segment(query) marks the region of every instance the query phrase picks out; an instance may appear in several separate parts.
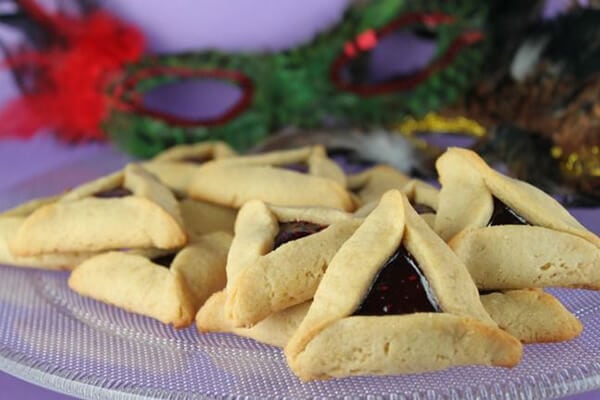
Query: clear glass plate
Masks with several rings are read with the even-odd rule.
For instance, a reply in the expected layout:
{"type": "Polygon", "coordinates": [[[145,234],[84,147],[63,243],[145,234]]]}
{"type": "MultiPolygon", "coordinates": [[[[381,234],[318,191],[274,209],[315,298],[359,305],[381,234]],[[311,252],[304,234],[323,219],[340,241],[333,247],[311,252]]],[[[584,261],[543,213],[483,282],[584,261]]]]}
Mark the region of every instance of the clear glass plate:
{"type": "MultiPolygon", "coordinates": [[[[561,289],[552,291],[585,324],[582,336],[569,342],[525,346],[523,361],[516,368],[462,367],[440,372],[405,376],[360,377],[303,383],[290,372],[279,349],[227,334],[199,334],[193,327],[183,330],[176,330],[152,320],[79,296],[67,288],[67,273],[21,269],[0,265],[0,369],[40,385],[87,399],[119,399],[318,398],[473,399],[545,399],[600,388],[600,292],[561,289]]],[[[51,194],[103,173],[116,169],[124,161],[118,158],[112,161],[88,159],[21,184],[2,197],[0,210],[35,196],[51,194]]]]}

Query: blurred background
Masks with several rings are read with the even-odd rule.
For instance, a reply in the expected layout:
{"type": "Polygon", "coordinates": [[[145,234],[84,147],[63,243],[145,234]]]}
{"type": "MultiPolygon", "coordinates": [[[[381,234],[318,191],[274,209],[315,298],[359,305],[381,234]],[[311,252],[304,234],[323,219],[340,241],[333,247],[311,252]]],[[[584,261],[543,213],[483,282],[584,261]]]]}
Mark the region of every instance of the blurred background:
{"type": "Polygon", "coordinates": [[[33,144],[50,140],[50,146],[75,148],[108,141],[133,157],[149,157],[174,144],[223,139],[242,152],[317,142],[355,154],[360,162],[392,162],[407,149],[415,156],[410,161],[397,163],[406,173],[435,180],[434,160],[448,144],[472,147],[500,170],[535,184],[570,206],[598,206],[600,195],[600,107],[598,103],[600,59],[599,11],[594,1],[496,1],[481,3],[465,0],[420,2],[395,0],[383,2],[337,0],[326,2],[261,1],[259,5],[243,0],[225,2],[181,0],[167,3],[156,0],[5,0],[0,2],[0,41],[5,59],[0,75],[0,140],[0,150],[18,137],[33,144]],[[377,147],[382,135],[390,144],[377,147]],[[349,131],[359,131],[362,135],[344,135],[349,131]]]}

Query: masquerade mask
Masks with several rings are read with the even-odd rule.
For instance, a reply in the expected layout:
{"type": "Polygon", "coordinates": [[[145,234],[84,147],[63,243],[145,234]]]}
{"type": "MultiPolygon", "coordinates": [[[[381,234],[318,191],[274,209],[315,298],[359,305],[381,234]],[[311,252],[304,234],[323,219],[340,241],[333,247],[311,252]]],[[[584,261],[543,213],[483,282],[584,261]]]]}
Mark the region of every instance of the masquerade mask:
{"type": "Polygon", "coordinates": [[[224,140],[240,150],[247,149],[271,133],[289,126],[301,129],[313,129],[321,127],[360,127],[390,125],[408,115],[422,116],[428,111],[439,108],[463,94],[472,78],[482,67],[484,56],[484,35],[482,30],[486,15],[481,6],[475,8],[460,1],[433,3],[436,7],[428,8],[415,2],[386,1],[361,3],[352,6],[339,24],[329,31],[319,35],[309,43],[287,51],[270,54],[203,52],[146,58],[130,66],[123,78],[113,81],[108,88],[111,110],[103,125],[105,131],[132,153],[142,156],[150,156],[165,148],[176,144],[206,140],[224,140]],[[171,85],[199,80],[216,81],[237,88],[238,96],[223,112],[210,118],[192,118],[149,106],[144,99],[171,85]],[[379,76],[373,62],[379,47],[401,32],[416,33],[432,42],[435,47],[434,55],[424,67],[412,71],[379,76]]]}
{"type": "MultiPolygon", "coordinates": [[[[84,10],[82,17],[46,13],[34,0],[17,0],[18,7],[37,25],[40,51],[23,51],[9,57],[6,65],[12,68],[18,83],[35,82],[31,85],[22,84],[23,97],[4,108],[0,117],[9,122],[0,128],[0,136],[18,133],[29,137],[41,128],[50,128],[60,137],[70,140],[102,138],[106,133],[131,153],[140,156],[151,156],[172,145],[207,140],[224,140],[240,151],[251,147],[271,133],[290,126],[302,130],[320,128],[361,128],[391,125],[410,115],[419,117],[457,99],[466,89],[483,65],[485,9],[460,0],[422,4],[397,0],[360,2],[349,8],[342,21],[328,32],[320,34],[309,43],[289,50],[270,54],[196,52],[187,54],[143,57],[143,37],[136,29],[101,11],[84,10]],[[237,98],[220,113],[209,118],[185,116],[175,108],[170,111],[163,106],[158,107],[147,100],[177,85],[199,82],[217,82],[238,93],[237,98]],[[427,40],[434,53],[426,65],[406,72],[393,71],[382,74],[375,65],[382,53],[412,60],[413,54],[389,46],[399,33],[410,33],[427,40]]],[[[9,16],[0,22],[15,20],[9,16]]]]}

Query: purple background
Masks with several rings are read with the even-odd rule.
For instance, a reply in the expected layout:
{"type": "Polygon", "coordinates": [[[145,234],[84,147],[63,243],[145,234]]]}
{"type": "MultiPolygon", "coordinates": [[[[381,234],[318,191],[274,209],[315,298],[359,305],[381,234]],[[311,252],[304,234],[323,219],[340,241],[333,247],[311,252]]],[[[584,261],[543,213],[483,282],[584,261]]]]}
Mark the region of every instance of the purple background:
{"type": "MultiPolygon", "coordinates": [[[[347,4],[347,0],[331,0],[327,1],[313,0],[263,0],[259,1],[243,0],[102,0],[101,3],[127,20],[140,26],[148,37],[150,50],[158,52],[173,52],[214,47],[231,50],[249,49],[254,50],[277,50],[309,40],[317,32],[329,26],[340,18],[347,4]]],[[[15,183],[77,160],[86,158],[107,150],[107,145],[95,144],[73,147],[59,143],[46,134],[28,141],[8,140],[0,142],[0,193],[4,192],[15,183]]],[[[0,372],[1,398],[58,400],[70,397],[40,388],[0,372]]],[[[0,104],[16,94],[10,76],[5,72],[0,72],[0,104]]],[[[597,232],[600,226],[599,214],[589,211],[582,211],[576,215],[585,224],[597,232]]],[[[572,398],[591,400],[600,397],[600,390],[583,395],[576,396],[572,398]]],[[[563,7],[566,1],[553,1],[548,13],[552,14],[563,7]]],[[[0,28],[0,34],[3,38],[12,37],[16,42],[19,38],[18,34],[0,28]]]]}

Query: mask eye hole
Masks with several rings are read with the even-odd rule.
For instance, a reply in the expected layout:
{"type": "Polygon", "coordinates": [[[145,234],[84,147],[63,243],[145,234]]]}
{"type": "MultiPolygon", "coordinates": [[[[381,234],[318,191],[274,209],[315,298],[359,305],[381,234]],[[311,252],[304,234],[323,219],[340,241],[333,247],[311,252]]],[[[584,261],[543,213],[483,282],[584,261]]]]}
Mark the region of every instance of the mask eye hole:
{"type": "Polygon", "coordinates": [[[333,83],[338,89],[364,96],[380,95],[413,89],[434,73],[450,64],[464,48],[483,40],[483,33],[479,31],[466,31],[459,35],[440,52],[438,37],[439,26],[457,23],[454,16],[441,13],[406,13],[377,30],[366,30],[344,44],[338,56],[331,65],[330,76],[333,83]],[[405,55],[411,53],[411,58],[405,55]]]}
{"type": "Polygon", "coordinates": [[[194,121],[208,121],[218,119],[237,105],[242,97],[242,92],[241,88],[230,83],[213,79],[195,78],[190,78],[162,84],[142,93],[142,104],[145,109],[154,112],[172,116],[178,119],[194,121]]]}
{"type": "Polygon", "coordinates": [[[382,37],[374,48],[360,53],[355,57],[351,59],[341,68],[340,77],[343,83],[347,85],[359,86],[384,84],[391,81],[412,75],[428,66],[435,56],[437,38],[435,32],[419,29],[400,29],[382,37]]]}
{"type": "Polygon", "coordinates": [[[139,71],[118,86],[113,94],[118,99],[117,106],[122,109],[155,118],[171,125],[188,127],[199,126],[211,126],[223,124],[239,115],[250,105],[253,93],[253,83],[247,76],[238,71],[216,70],[199,70],[157,67],[139,71]]]}

